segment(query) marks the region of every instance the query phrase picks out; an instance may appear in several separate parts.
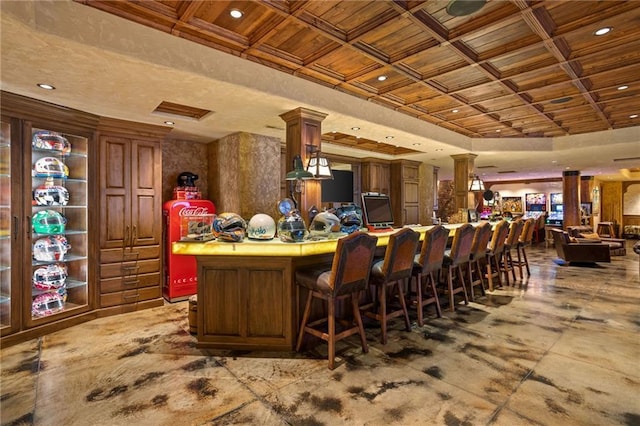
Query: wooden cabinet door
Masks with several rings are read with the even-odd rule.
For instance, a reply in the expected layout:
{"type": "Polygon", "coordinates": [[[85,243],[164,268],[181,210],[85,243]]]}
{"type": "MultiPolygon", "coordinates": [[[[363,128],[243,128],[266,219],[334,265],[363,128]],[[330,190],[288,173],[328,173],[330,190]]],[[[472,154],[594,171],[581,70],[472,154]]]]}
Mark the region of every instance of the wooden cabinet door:
{"type": "Polygon", "coordinates": [[[109,136],[101,136],[100,141],[100,161],[101,165],[100,180],[101,193],[100,198],[100,248],[122,248],[130,244],[131,232],[132,232],[130,220],[131,214],[131,152],[129,139],[109,136]]]}
{"type": "Polygon", "coordinates": [[[162,211],[161,188],[162,181],[161,172],[161,150],[158,143],[152,141],[132,140],[130,144],[131,148],[131,182],[129,195],[131,204],[131,246],[143,246],[160,244],[162,228],[162,211]]]}

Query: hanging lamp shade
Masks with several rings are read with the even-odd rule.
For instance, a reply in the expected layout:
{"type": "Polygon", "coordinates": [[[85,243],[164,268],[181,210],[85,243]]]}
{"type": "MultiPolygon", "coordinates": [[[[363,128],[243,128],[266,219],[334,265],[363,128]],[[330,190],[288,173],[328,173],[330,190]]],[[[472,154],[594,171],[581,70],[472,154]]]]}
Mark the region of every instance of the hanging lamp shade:
{"type": "Polygon", "coordinates": [[[333,179],[333,175],[331,170],[330,165],[329,159],[323,156],[319,150],[311,154],[307,167],[307,171],[313,174],[313,178],[320,180],[333,179]]]}
{"type": "Polygon", "coordinates": [[[485,189],[483,181],[476,175],[475,174],[470,185],[469,190],[471,192],[481,192],[485,191],[485,189]]]}
{"type": "Polygon", "coordinates": [[[290,181],[291,180],[296,180],[300,179],[302,180],[311,179],[315,176],[312,173],[304,169],[302,160],[300,155],[296,155],[293,161],[294,169],[286,174],[285,179],[290,181]]]}

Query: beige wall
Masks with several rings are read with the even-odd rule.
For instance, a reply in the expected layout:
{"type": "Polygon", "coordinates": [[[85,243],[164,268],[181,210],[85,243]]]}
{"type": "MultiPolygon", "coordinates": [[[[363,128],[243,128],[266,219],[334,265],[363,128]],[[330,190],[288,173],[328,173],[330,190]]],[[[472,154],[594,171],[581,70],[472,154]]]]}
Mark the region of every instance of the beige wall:
{"type": "Polygon", "coordinates": [[[195,182],[202,193],[202,198],[211,200],[216,204],[214,199],[209,198],[208,187],[208,176],[207,145],[190,141],[172,140],[167,140],[162,145],[162,186],[163,202],[173,199],[173,190],[177,183],[177,176],[183,172],[191,172],[197,174],[200,178],[195,182]]]}

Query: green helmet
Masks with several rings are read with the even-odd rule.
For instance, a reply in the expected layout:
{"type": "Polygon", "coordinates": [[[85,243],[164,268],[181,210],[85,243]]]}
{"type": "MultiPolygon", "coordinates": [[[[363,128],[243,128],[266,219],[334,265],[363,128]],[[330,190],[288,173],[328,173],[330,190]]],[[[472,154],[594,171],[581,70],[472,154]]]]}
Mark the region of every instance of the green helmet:
{"type": "Polygon", "coordinates": [[[35,214],[32,219],[32,224],[34,232],[41,234],[62,234],[65,232],[66,218],[60,213],[53,210],[42,210],[35,214]]]}

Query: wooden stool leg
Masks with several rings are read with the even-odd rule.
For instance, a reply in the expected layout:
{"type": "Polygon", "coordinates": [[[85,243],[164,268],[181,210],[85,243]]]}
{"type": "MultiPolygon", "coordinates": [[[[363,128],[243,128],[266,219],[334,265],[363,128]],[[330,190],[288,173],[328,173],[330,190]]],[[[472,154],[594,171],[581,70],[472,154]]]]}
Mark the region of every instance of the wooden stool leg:
{"type": "Polygon", "coordinates": [[[381,343],[386,345],[387,341],[387,318],[386,313],[387,309],[386,304],[386,285],[384,284],[379,286],[378,285],[379,303],[379,311],[381,326],[381,343]]]}
{"type": "Polygon", "coordinates": [[[305,328],[309,318],[310,314],[313,294],[311,290],[309,290],[305,307],[302,320],[300,327],[298,339],[296,346],[296,351],[300,351],[305,331],[305,328]]]}
{"type": "Polygon", "coordinates": [[[417,298],[416,302],[417,308],[417,318],[418,324],[421,328],[424,324],[423,317],[423,307],[422,303],[423,299],[423,294],[422,289],[423,285],[422,278],[423,274],[419,274],[415,277],[416,283],[416,292],[417,298]]]}
{"type": "Polygon", "coordinates": [[[328,297],[327,304],[328,302],[328,353],[329,369],[333,370],[335,367],[335,347],[336,343],[335,336],[335,301],[333,297],[328,297]]]}
{"type": "Polygon", "coordinates": [[[428,279],[429,277],[432,293],[432,294],[434,298],[436,306],[437,316],[439,318],[443,317],[442,316],[441,306],[440,305],[436,287],[436,282],[434,276],[432,272],[429,272],[429,274],[428,279]]]}
{"type": "Polygon", "coordinates": [[[404,294],[402,287],[404,283],[404,281],[397,281],[395,285],[396,285],[399,299],[403,312],[405,322],[406,330],[406,331],[410,331],[411,330],[409,317],[404,294]]]}
{"type": "Polygon", "coordinates": [[[458,274],[460,281],[460,285],[462,289],[464,300],[465,305],[468,305],[469,301],[468,297],[464,280],[464,273],[460,264],[457,269],[458,269],[458,274]]]}
{"type": "Polygon", "coordinates": [[[359,332],[362,346],[364,353],[368,353],[368,346],[366,340],[366,336],[361,316],[358,302],[360,297],[360,291],[351,295],[352,306],[354,319],[358,327],[359,332]]]}

